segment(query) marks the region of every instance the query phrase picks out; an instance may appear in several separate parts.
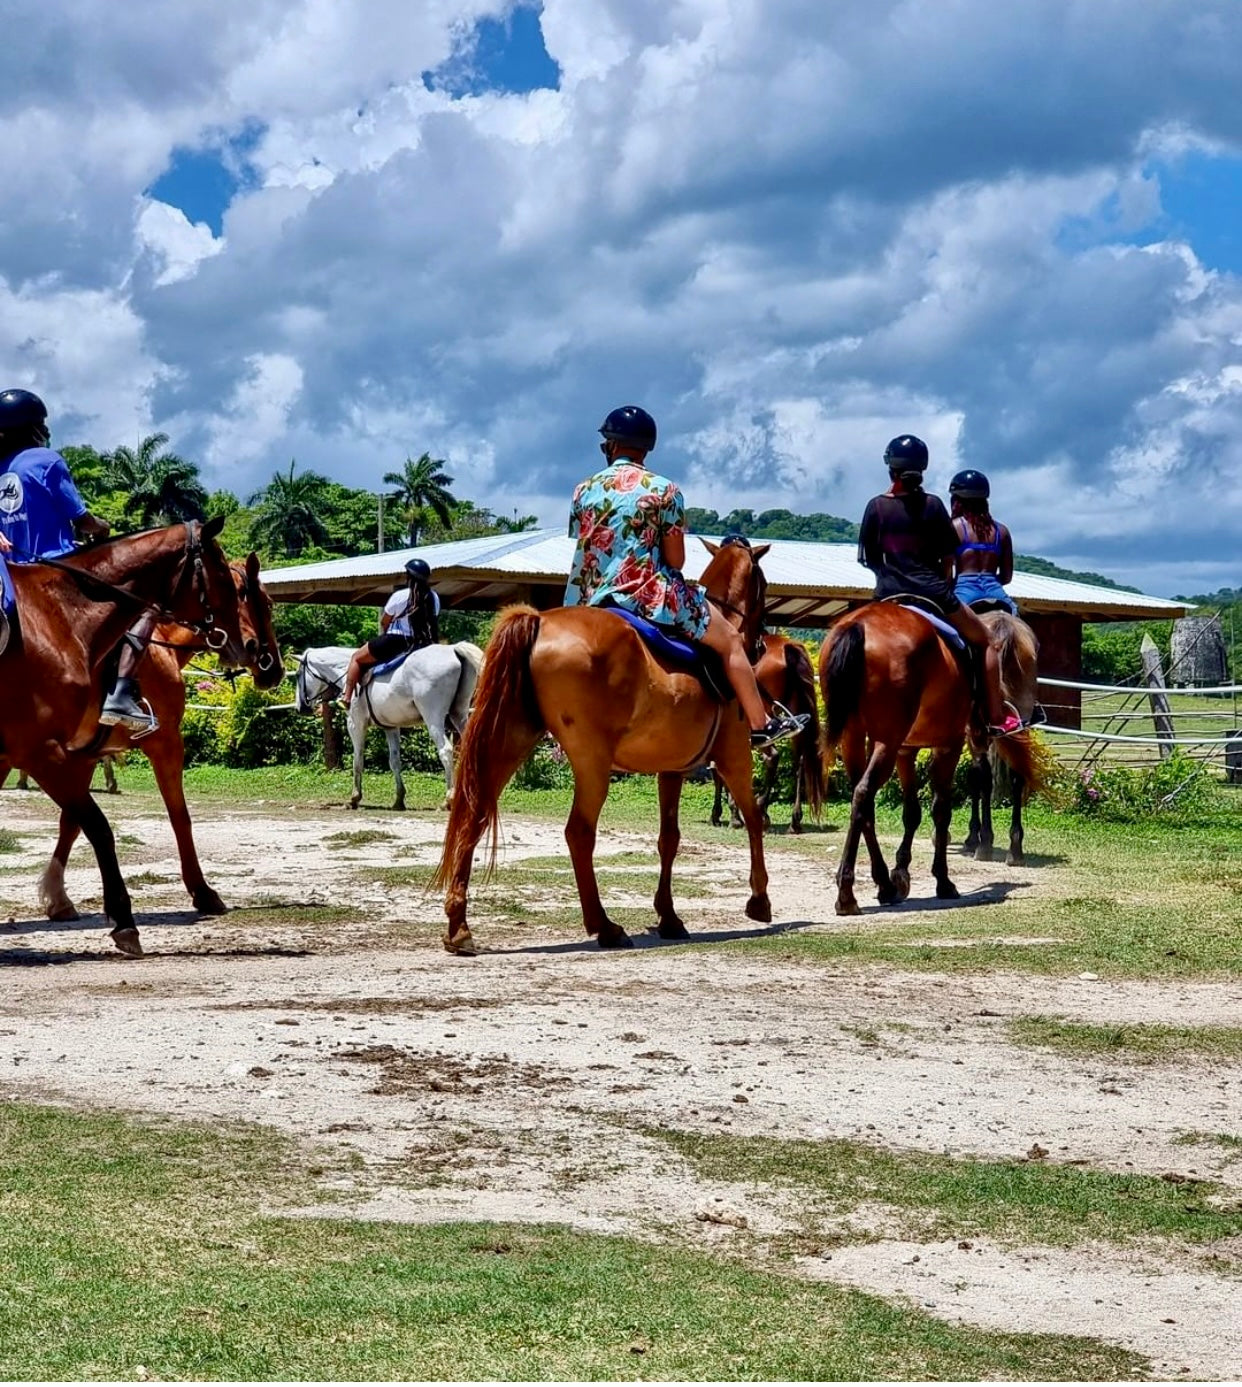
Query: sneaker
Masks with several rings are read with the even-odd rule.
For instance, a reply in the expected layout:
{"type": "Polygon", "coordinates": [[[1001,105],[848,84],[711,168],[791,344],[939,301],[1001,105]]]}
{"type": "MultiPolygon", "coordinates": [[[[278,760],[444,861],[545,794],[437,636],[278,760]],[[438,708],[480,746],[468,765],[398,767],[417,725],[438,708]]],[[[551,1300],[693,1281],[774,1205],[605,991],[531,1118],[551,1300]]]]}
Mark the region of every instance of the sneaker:
{"type": "Polygon", "coordinates": [[[999,725],[988,725],[988,734],[994,737],[1005,737],[1021,731],[1026,727],[1020,716],[1015,712],[1010,710],[999,725]]]}
{"type": "Polygon", "coordinates": [[[105,699],[99,718],[100,725],[111,726],[119,724],[134,733],[148,733],[157,729],[158,723],[150,707],[138,702],[138,687],[133,679],[118,679],[115,686],[105,699]]]}
{"type": "Polygon", "coordinates": [[[762,729],[752,730],[750,734],[752,750],[761,750],[779,740],[796,735],[804,729],[810,719],[810,714],[798,714],[782,713],[772,715],[762,729]]]}

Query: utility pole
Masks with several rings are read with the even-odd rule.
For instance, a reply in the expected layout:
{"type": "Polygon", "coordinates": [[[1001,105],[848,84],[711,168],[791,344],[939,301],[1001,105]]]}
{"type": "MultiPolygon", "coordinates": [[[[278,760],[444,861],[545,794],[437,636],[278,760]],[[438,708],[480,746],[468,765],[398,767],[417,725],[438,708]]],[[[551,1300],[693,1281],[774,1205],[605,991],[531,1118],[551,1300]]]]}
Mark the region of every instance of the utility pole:
{"type": "Polygon", "coordinates": [[[384,530],[384,497],[382,493],[377,496],[377,553],[383,553],[385,541],[384,530]]]}

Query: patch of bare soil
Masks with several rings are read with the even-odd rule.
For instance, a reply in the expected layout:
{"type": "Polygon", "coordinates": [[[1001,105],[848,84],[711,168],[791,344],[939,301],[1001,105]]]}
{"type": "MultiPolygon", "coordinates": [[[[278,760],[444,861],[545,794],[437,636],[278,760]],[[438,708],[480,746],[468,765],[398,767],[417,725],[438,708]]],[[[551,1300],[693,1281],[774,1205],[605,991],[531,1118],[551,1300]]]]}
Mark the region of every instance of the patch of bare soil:
{"type": "MultiPolygon", "coordinates": [[[[99,916],[59,927],[37,916],[33,891],[53,823],[41,800],[3,794],[4,821],[25,835],[30,852],[7,855],[0,894],[18,906],[0,940],[6,970],[0,1044],[0,1094],[203,1119],[260,1121],[362,1161],[336,1183],[358,1217],[426,1221],[446,1219],[548,1220],[760,1255],[766,1238],[796,1238],[804,1226],[796,1199],[772,1185],[703,1180],[654,1133],[661,1127],[760,1136],[854,1139],[898,1149],[1015,1160],[1040,1147],[1048,1162],[1223,1182],[1234,1198],[1242,1189],[1242,1160],[1211,1135],[1240,1134],[1242,1066],[1194,1061],[1145,1066],[1017,1048],[1006,1040],[1006,1019],[1040,1011],[1086,1021],[1240,1024],[1242,987],[1233,982],[1154,984],[810,966],[781,955],[780,929],[838,930],[828,885],[836,854],[830,837],[773,858],[777,921],[770,931],[743,918],[745,857],[687,842],[682,865],[722,894],[685,899],[682,910],[698,946],[668,949],[644,934],[630,953],[602,953],[567,923],[575,897],[567,876],[557,920],[479,930],[490,951],[474,961],[450,958],[439,948],[440,902],[417,891],[360,884],[356,866],[432,862],[444,827],[441,816],[384,817],[396,840],[360,845],[347,861],[322,846],[346,816],[330,812],[198,810],[195,828],[210,880],[230,904],[272,912],[241,919],[196,917],[176,884],[142,887],[140,927],[152,958],[130,963],[112,951],[99,916]],[[714,943],[771,934],[765,953],[721,951],[714,943]],[[356,925],[280,902],[309,902],[356,912],[356,925]]],[[[1230,1248],[1136,1252],[1102,1245],[1063,1250],[910,1245],[881,1215],[870,1222],[885,1238],[803,1260],[803,1272],[912,1298],[935,1314],[1015,1330],[1091,1333],[1149,1354],[1167,1376],[1236,1377],[1242,1360],[1242,1279],[1230,1248]]],[[[988,907],[1004,934],[1005,902],[1013,892],[1063,894],[1056,865],[1022,870],[962,860],[955,866],[964,900],[934,909],[988,907]]],[[[139,870],[174,879],[178,870],[166,822],[123,801],[108,804],[139,870]]],[[[515,819],[507,827],[506,862],[564,852],[560,825],[515,819]]],[[[602,852],[651,851],[654,833],[608,833],[602,852]]],[[[69,893],[98,893],[93,863],[78,849],[69,893]]]]}

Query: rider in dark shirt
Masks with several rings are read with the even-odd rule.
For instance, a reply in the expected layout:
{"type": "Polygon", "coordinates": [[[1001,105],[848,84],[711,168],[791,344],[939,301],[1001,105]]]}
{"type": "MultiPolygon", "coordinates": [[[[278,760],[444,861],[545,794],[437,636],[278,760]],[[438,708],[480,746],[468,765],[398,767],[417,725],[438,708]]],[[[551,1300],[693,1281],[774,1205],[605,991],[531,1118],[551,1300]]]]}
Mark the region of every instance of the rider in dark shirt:
{"type": "Polygon", "coordinates": [[[952,583],[953,562],[961,540],[940,498],[923,491],[923,476],[929,461],[926,445],[911,434],[892,439],[884,455],[893,481],[889,491],[869,501],[860,528],[859,561],[876,574],[876,600],[908,594],[925,598],[936,605],[958,632],[982,653],[990,733],[1006,736],[1022,728],[1021,718],[1003,700],[998,655],[990,643],[988,629],[975,612],[957,598],[952,583]]]}

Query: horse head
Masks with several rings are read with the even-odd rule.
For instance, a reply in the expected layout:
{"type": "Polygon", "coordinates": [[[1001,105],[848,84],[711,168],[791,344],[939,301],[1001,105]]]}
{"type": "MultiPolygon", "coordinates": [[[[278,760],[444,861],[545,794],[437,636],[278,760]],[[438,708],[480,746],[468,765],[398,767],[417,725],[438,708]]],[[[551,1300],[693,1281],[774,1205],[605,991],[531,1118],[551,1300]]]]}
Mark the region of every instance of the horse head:
{"type": "Polygon", "coordinates": [[[259,579],[260,562],[253,550],[243,562],[232,562],[230,566],[240,605],[240,621],[246,655],[245,664],[251,673],[256,687],[267,690],[276,687],[285,677],[283,662],[272,619],[273,605],[269,595],[259,579]]]}
{"type": "Polygon", "coordinates": [[[729,537],[719,545],[702,540],[712,557],[699,580],[709,599],[721,612],[727,621],[739,629],[749,658],[754,664],[764,653],[763,636],[767,581],[759,562],[770,550],[770,543],[753,546],[741,535],[729,537]]]}

